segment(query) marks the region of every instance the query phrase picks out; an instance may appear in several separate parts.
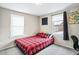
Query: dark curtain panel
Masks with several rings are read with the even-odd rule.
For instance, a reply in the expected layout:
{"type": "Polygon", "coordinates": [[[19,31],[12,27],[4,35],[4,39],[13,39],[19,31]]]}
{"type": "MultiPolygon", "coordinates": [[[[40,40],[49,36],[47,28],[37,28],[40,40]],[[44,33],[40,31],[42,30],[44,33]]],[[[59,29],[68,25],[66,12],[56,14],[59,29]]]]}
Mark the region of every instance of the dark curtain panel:
{"type": "Polygon", "coordinates": [[[66,10],[64,13],[63,11],[63,15],[64,23],[63,21],[64,29],[64,33],[63,31],[64,36],[64,40],[69,40],[68,29],[67,17],[67,15],[66,10]]]}

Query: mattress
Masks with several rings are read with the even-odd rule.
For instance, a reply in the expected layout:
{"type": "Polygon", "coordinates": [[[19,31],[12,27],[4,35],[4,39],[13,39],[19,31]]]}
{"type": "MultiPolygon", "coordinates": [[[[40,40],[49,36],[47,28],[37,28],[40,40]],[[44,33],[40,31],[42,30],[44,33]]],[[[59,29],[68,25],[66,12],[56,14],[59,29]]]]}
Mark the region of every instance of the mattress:
{"type": "Polygon", "coordinates": [[[48,39],[50,38],[43,38],[36,36],[32,36],[30,37],[20,38],[15,40],[16,45],[26,54],[28,55],[32,55],[37,53],[39,51],[50,45],[54,43],[54,39],[52,38],[48,39]]]}

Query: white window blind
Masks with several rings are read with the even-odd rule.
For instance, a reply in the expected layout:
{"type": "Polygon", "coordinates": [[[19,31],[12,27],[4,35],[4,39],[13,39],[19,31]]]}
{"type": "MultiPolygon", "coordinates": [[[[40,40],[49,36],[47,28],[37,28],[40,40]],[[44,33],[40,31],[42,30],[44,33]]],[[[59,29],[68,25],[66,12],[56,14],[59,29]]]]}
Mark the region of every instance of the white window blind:
{"type": "Polygon", "coordinates": [[[63,21],[63,14],[60,14],[52,16],[53,25],[60,25],[63,21]]]}
{"type": "Polygon", "coordinates": [[[14,37],[12,36],[17,36],[24,35],[24,16],[17,15],[11,14],[11,36],[14,37]]]}
{"type": "Polygon", "coordinates": [[[57,32],[64,29],[62,28],[63,26],[63,14],[59,14],[57,15],[52,16],[52,22],[53,26],[52,24],[53,30],[52,28],[53,32],[57,32]]]}

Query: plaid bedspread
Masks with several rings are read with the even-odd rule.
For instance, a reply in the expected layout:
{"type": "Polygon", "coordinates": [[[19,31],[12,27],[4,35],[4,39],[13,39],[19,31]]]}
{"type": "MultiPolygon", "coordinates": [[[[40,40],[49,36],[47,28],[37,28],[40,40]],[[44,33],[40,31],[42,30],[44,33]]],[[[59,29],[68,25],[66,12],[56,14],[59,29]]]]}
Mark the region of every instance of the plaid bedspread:
{"type": "Polygon", "coordinates": [[[50,38],[43,38],[35,36],[30,36],[32,37],[20,38],[15,40],[16,45],[22,50],[25,54],[32,55],[36,53],[49,45],[53,44],[54,43],[54,39],[52,38],[48,39],[50,38]]]}

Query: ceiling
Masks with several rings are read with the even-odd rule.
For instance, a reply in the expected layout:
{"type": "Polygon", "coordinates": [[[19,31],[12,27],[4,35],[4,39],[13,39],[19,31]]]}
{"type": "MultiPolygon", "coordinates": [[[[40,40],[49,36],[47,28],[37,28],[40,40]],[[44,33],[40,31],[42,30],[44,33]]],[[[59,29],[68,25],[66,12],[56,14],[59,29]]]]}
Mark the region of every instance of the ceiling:
{"type": "Polygon", "coordinates": [[[64,9],[73,3],[0,3],[0,7],[6,8],[17,11],[30,14],[38,16],[44,15],[52,12],[56,12],[56,11],[64,9]]]}

